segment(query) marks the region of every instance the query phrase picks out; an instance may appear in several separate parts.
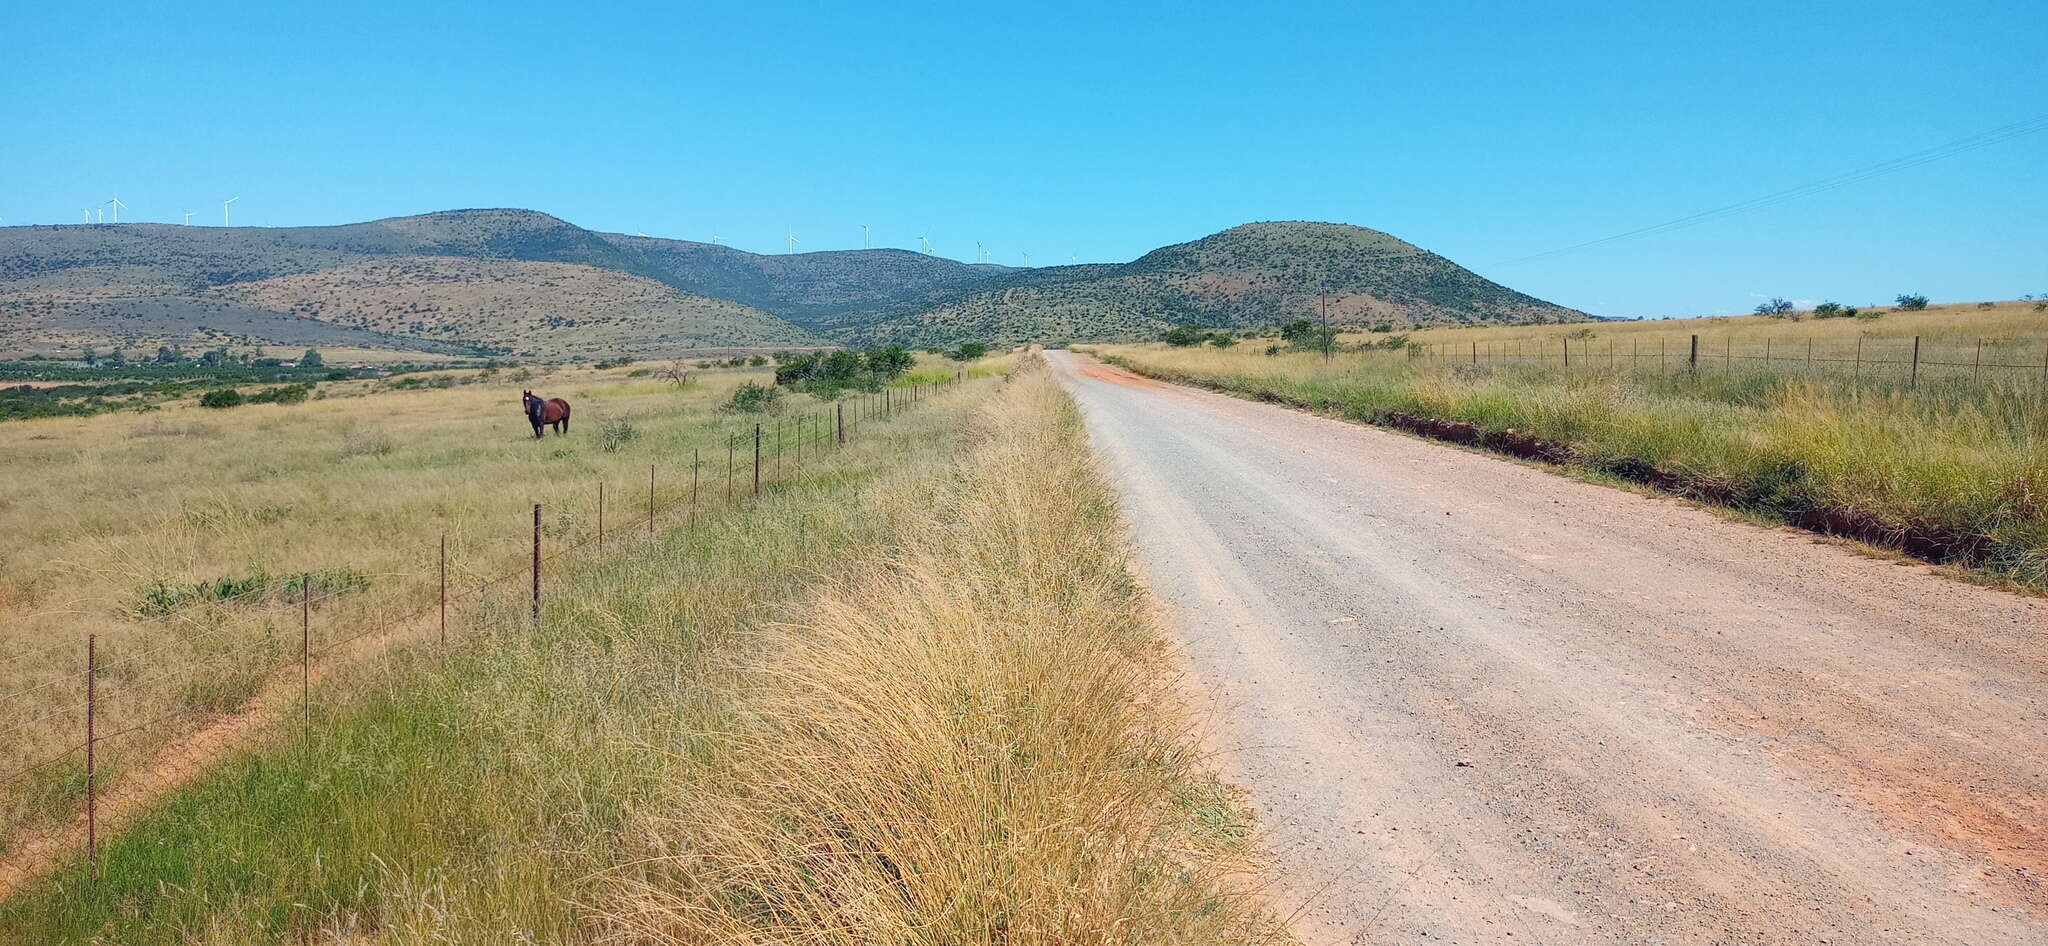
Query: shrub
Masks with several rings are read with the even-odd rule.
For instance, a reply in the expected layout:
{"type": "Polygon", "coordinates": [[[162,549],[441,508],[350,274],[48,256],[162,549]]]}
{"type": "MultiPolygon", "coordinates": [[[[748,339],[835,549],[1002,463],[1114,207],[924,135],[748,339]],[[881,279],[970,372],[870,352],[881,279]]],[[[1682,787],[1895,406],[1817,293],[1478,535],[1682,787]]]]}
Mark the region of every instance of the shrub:
{"type": "Polygon", "coordinates": [[[199,401],[200,406],[208,408],[223,409],[241,405],[245,400],[242,394],[235,388],[223,388],[204,392],[199,401]]]}
{"type": "Polygon", "coordinates": [[[1883,310],[1867,310],[1857,312],[1854,317],[1858,319],[1867,320],[1873,320],[1881,318],[1884,313],[1883,310]]]}
{"type": "Polygon", "coordinates": [[[1829,319],[1844,316],[1843,305],[1830,301],[1823,301],[1815,306],[1812,312],[1814,319],[1829,319]]]}
{"type": "Polygon", "coordinates": [[[1228,348],[1238,343],[1238,339],[1232,334],[1225,332],[1218,332],[1210,335],[1208,343],[1217,348],[1228,348]]]}
{"type": "Polygon", "coordinates": [[[1207,339],[1208,335],[1200,326],[1190,323],[1165,330],[1161,334],[1161,339],[1170,346],[1179,347],[1187,347],[1200,344],[1207,339]]]}
{"type": "Polygon", "coordinates": [[[732,411],[748,413],[759,413],[771,411],[779,405],[782,391],[777,387],[749,381],[735,389],[725,408],[732,411]]]}
{"type": "Polygon", "coordinates": [[[977,342],[963,342],[955,349],[946,353],[946,357],[958,361],[971,361],[982,357],[987,353],[988,347],[985,343],[977,342]]]}
{"type": "Polygon", "coordinates": [[[605,420],[598,427],[598,442],[601,448],[607,452],[616,452],[639,438],[640,434],[630,422],[622,418],[605,420]]]}
{"type": "Polygon", "coordinates": [[[1924,310],[1929,304],[1928,298],[1924,295],[1913,293],[1908,293],[1895,296],[1895,302],[1900,309],[1906,311],[1917,311],[1924,310]]]}
{"type": "Polygon", "coordinates": [[[269,403],[288,404],[304,402],[311,396],[314,386],[309,383],[287,385],[271,388],[246,398],[246,403],[269,403]]]}
{"type": "Polygon", "coordinates": [[[1373,333],[1391,333],[1394,327],[1389,323],[1382,322],[1376,323],[1369,327],[1369,331],[1373,333]]]}

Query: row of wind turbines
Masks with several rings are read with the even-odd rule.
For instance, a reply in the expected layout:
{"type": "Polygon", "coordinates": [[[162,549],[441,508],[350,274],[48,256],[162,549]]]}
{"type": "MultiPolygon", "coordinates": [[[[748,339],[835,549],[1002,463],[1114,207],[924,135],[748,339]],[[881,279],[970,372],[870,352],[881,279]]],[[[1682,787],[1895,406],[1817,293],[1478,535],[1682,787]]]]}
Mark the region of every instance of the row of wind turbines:
{"type": "MultiPolygon", "coordinates": [[[[993,256],[982,241],[977,240],[975,244],[977,251],[977,262],[984,264],[993,262],[993,256]]],[[[922,252],[928,255],[936,255],[936,249],[926,234],[920,234],[917,238],[920,244],[922,252]]],[[[791,230],[787,235],[787,254],[794,254],[801,241],[791,230]]],[[[862,225],[863,239],[863,249],[873,249],[872,230],[869,225],[862,225]]],[[[1024,267],[1029,268],[1031,256],[1030,252],[1020,251],[1024,267]]],[[[1078,254],[1070,254],[1070,263],[1078,264],[1078,254]]],[[[711,241],[715,245],[720,244],[720,238],[714,234],[711,241]]]]}
{"type": "MultiPolygon", "coordinates": [[[[96,223],[110,223],[118,224],[120,220],[119,213],[128,206],[117,197],[113,197],[98,208],[86,208],[82,210],[83,223],[90,225],[96,223]],[[112,221],[107,219],[110,207],[112,211],[112,221]],[[97,221],[93,218],[97,210],[97,221]]],[[[231,205],[239,199],[239,195],[223,201],[223,226],[230,226],[230,215],[231,205]]],[[[188,211],[183,213],[183,225],[190,226],[195,212],[188,211]]]]}

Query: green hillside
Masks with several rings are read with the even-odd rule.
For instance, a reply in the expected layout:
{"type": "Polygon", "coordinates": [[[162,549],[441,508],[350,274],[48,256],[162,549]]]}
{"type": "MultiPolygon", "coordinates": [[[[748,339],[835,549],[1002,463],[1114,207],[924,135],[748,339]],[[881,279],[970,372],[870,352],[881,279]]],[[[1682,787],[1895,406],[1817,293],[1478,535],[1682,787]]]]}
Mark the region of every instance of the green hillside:
{"type": "Polygon", "coordinates": [[[998,342],[1147,338],[1169,325],[1192,322],[1212,327],[1245,329],[1320,316],[1326,289],[1330,320],[1344,324],[1387,322],[1413,326],[1456,324],[1523,324],[1587,320],[1590,316],[1502,287],[1442,257],[1378,231],[1348,225],[1307,222],[1246,223],[1193,242],[1160,248],[1128,264],[1058,267],[1008,273],[905,317],[862,318],[856,314],[819,325],[826,334],[842,338],[898,341],[922,346],[970,336],[998,342]]]}

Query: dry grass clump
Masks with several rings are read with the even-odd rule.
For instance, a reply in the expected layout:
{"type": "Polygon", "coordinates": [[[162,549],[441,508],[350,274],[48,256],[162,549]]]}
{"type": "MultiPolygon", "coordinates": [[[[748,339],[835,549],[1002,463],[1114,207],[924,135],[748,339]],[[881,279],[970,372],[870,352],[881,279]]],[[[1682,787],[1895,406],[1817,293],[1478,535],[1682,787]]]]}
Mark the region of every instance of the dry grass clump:
{"type": "Polygon", "coordinates": [[[1032,364],[974,420],[982,434],[932,501],[927,521],[891,559],[824,593],[803,622],[769,628],[735,672],[735,730],[690,738],[684,751],[708,756],[704,765],[683,768],[670,800],[639,819],[646,857],[611,879],[610,908],[621,942],[715,944],[1231,943],[1268,935],[1244,891],[1232,885],[1243,832],[1221,797],[1196,777],[1192,750],[1163,690],[1111,494],[1091,462],[1077,414],[1045,372],[1032,364]]]}

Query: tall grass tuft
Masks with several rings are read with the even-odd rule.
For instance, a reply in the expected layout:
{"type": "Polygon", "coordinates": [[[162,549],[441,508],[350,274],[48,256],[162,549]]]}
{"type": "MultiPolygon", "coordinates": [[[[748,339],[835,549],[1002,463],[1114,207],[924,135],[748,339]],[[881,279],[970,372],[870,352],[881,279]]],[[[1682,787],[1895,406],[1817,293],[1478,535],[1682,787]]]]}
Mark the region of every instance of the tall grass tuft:
{"type": "Polygon", "coordinates": [[[612,910],[623,941],[663,943],[958,944],[1249,942],[1267,933],[1243,891],[1233,887],[1243,827],[1190,799],[1207,798],[1157,666],[1140,590],[1131,581],[1112,493],[1094,469],[1075,409],[1034,361],[973,422],[980,436],[931,503],[926,520],[890,558],[823,593],[803,621],[769,627],[748,648],[760,657],[735,671],[734,730],[703,738],[711,761],[682,773],[668,802],[642,817],[643,858],[613,879],[612,910]]]}

